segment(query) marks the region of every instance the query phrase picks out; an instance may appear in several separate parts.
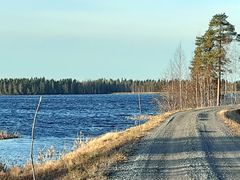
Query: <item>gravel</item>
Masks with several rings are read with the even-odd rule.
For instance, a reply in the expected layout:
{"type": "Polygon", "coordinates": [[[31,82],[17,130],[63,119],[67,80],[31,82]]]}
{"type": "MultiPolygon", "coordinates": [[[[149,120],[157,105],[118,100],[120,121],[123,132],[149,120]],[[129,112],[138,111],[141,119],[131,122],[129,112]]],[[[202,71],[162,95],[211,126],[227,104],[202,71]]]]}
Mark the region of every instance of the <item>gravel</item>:
{"type": "Polygon", "coordinates": [[[124,180],[159,179],[172,179],[176,180],[195,179],[240,179],[240,138],[230,134],[230,130],[216,117],[216,112],[222,109],[221,107],[198,110],[192,110],[175,114],[155,129],[147,136],[140,141],[136,146],[134,152],[129,156],[128,161],[113,167],[109,170],[109,179],[119,180],[124,179],[124,180]]]}

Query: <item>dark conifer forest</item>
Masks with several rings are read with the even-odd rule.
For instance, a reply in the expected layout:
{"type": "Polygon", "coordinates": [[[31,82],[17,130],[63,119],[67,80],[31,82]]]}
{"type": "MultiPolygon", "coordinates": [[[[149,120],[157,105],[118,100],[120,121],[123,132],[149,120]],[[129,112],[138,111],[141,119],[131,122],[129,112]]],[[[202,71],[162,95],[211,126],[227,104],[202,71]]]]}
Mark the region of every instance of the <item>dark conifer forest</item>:
{"type": "Polygon", "coordinates": [[[163,87],[167,84],[165,80],[143,80],[145,81],[133,80],[119,79],[115,80],[109,79],[103,79],[83,81],[79,81],[75,79],[68,79],[56,80],[50,79],[50,80],[43,78],[31,78],[29,79],[25,78],[17,79],[0,79],[0,95],[25,95],[48,94],[107,94],[121,92],[158,92],[163,91],[163,87]]]}

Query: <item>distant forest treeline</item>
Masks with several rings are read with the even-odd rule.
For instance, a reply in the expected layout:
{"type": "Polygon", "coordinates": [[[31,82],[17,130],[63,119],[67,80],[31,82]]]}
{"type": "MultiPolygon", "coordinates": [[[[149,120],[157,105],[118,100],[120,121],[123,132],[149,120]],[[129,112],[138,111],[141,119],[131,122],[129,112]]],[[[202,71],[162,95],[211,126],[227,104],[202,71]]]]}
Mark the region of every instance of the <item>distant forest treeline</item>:
{"type": "Polygon", "coordinates": [[[24,78],[19,79],[0,79],[0,95],[25,95],[48,94],[107,94],[117,92],[158,92],[163,91],[167,81],[163,80],[146,80],[142,81],[136,80],[116,79],[118,80],[107,79],[103,79],[84,81],[79,81],[74,79],[50,80],[43,78],[29,78],[31,79],[24,78]]]}

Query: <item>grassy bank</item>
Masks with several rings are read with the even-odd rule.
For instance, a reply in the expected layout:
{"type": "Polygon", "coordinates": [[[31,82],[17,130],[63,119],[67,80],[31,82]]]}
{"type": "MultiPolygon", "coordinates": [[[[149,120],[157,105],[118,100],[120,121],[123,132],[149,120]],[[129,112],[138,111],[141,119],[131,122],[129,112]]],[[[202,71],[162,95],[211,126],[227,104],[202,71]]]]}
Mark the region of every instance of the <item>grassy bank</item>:
{"type": "Polygon", "coordinates": [[[230,111],[226,109],[223,110],[218,113],[218,114],[220,118],[224,123],[227,127],[229,127],[234,135],[240,135],[240,109],[232,110],[230,111]]]}
{"type": "MultiPolygon", "coordinates": [[[[106,179],[106,171],[110,166],[127,159],[127,155],[131,152],[132,146],[135,143],[141,138],[149,133],[149,131],[160,124],[168,117],[175,112],[170,112],[161,115],[153,116],[145,123],[139,126],[134,127],[130,128],[125,131],[121,132],[111,132],[91,140],[78,149],[63,156],[60,160],[54,161],[49,161],[43,164],[36,165],[37,179],[80,179],[106,179]]],[[[22,168],[14,167],[8,170],[3,170],[0,174],[0,179],[32,179],[32,174],[30,165],[26,165],[22,168]]]]}

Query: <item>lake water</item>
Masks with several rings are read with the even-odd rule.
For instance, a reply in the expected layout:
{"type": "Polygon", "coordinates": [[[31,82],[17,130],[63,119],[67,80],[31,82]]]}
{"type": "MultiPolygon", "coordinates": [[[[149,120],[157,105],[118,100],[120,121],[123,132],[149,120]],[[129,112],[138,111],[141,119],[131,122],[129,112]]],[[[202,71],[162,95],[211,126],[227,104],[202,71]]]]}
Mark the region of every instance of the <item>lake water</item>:
{"type": "MultiPolygon", "coordinates": [[[[53,145],[57,152],[68,151],[72,150],[74,140],[80,131],[84,134],[85,137],[93,137],[112,131],[117,131],[126,129],[135,125],[134,121],[128,118],[139,114],[138,101],[138,95],[130,94],[113,95],[69,95],[43,96],[43,99],[37,120],[36,129],[35,158],[37,160],[37,155],[40,149],[46,149],[53,145]]],[[[0,162],[3,162],[10,166],[13,165],[23,165],[29,158],[29,151],[31,139],[31,133],[32,121],[36,107],[38,102],[39,96],[0,96],[0,130],[6,130],[9,132],[19,132],[22,136],[20,139],[0,140],[0,162]]],[[[157,95],[151,94],[141,95],[142,114],[155,114],[159,112],[153,100],[157,95]]]]}

